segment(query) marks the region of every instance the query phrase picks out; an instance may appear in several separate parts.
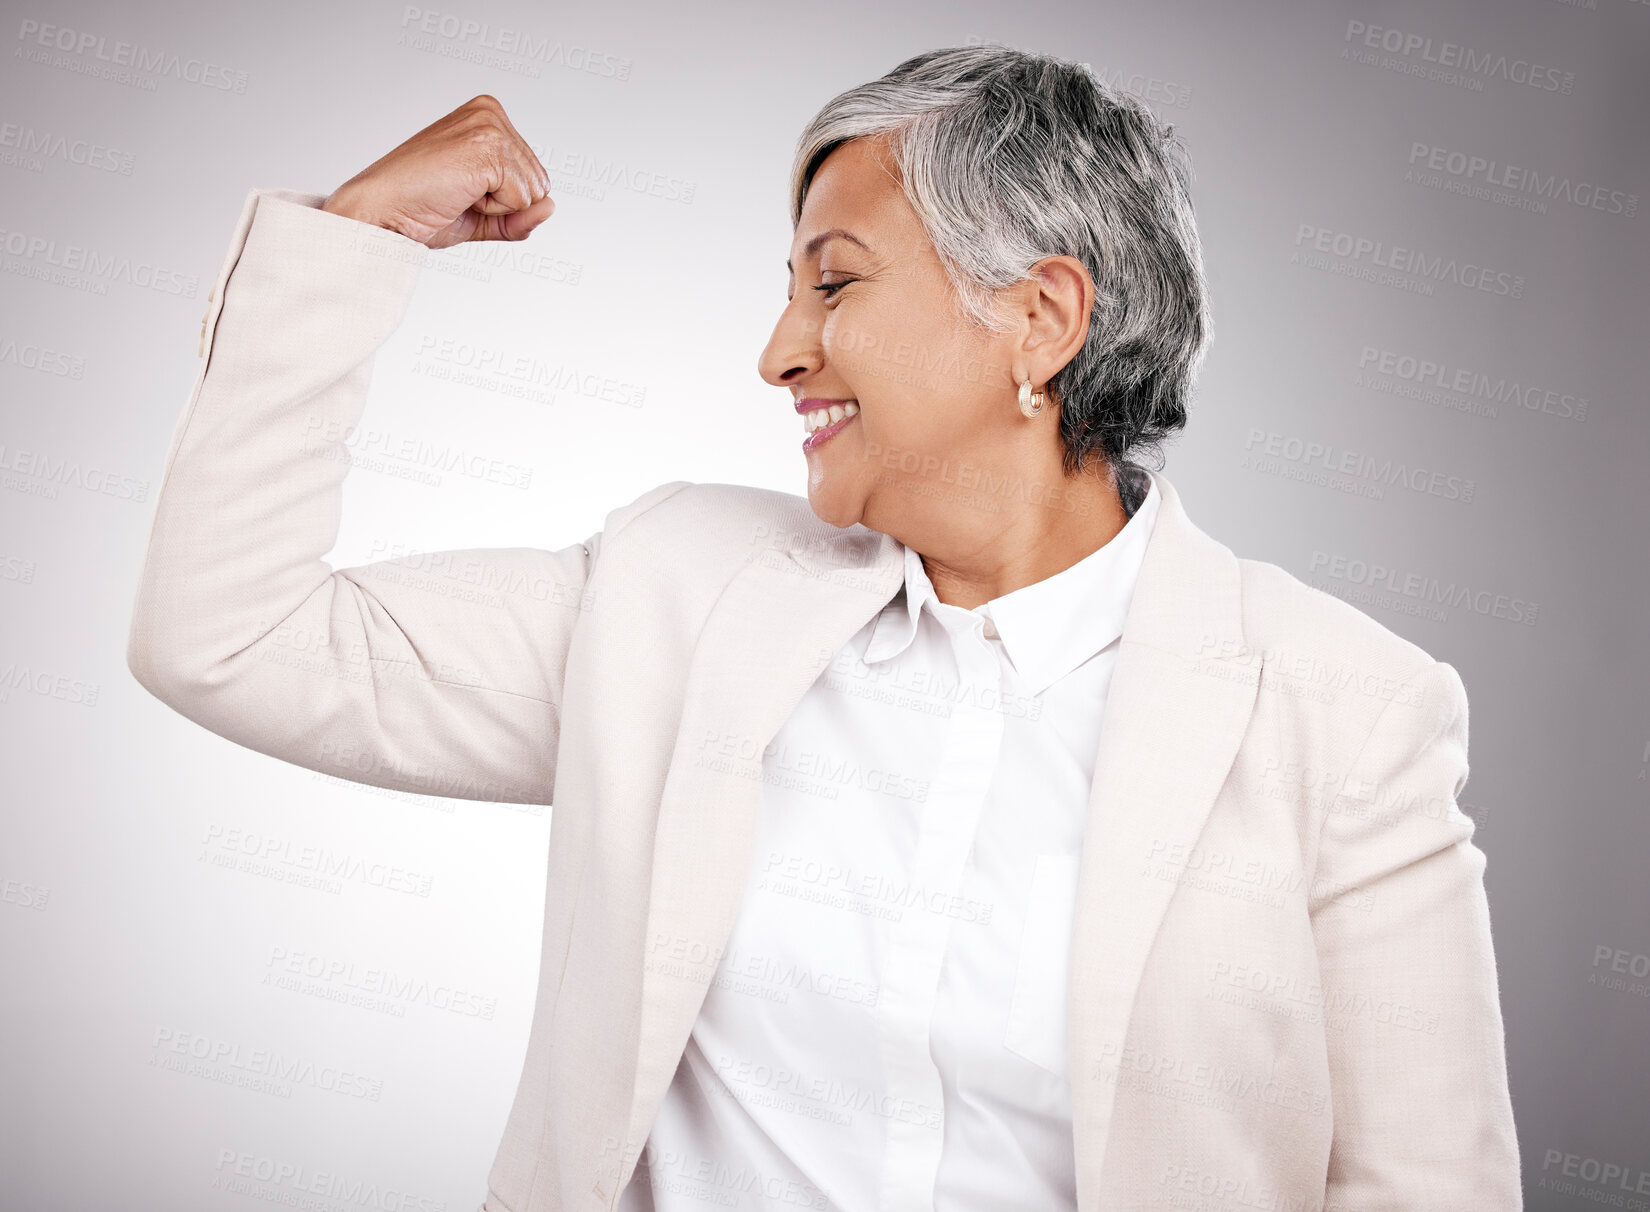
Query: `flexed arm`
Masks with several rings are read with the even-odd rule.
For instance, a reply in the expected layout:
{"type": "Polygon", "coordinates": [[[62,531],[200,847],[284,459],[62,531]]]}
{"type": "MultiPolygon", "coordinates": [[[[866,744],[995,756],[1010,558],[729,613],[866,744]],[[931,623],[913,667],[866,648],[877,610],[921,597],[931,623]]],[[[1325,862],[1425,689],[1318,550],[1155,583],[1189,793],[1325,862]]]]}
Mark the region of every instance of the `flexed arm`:
{"type": "Polygon", "coordinates": [[[603,530],[562,550],[509,549],[448,552],[334,570],[323,559],[337,538],[347,457],[345,440],[364,410],[374,353],[401,322],[429,249],[471,238],[521,239],[552,210],[542,169],[491,98],[477,98],[407,142],[329,198],[287,190],[252,190],[221,270],[203,331],[203,366],[171,442],[128,636],[128,663],[138,682],[182,714],[238,744],[298,765],[375,785],[475,799],[548,803],[555,772],[565,660],[604,538],[686,484],[664,484],[608,515],[603,530]]]}

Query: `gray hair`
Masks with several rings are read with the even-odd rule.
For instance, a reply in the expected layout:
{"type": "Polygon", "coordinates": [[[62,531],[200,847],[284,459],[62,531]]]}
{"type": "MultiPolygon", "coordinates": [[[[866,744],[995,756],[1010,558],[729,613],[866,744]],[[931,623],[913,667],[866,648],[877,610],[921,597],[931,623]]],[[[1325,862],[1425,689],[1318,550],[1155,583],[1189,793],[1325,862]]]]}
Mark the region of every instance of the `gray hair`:
{"type": "MultiPolygon", "coordinates": [[[[937,250],[965,316],[987,331],[1007,331],[996,309],[996,291],[1028,277],[1032,264],[1050,255],[1071,255],[1088,267],[1097,294],[1084,345],[1050,382],[1061,405],[1060,427],[1066,474],[1078,472],[1095,451],[1119,473],[1130,451],[1155,452],[1163,440],[1186,423],[1186,405],[1210,335],[1205,278],[1189,192],[1191,164],[1175,133],[1134,96],[1111,87],[1086,65],[989,43],[928,51],[907,59],[883,76],[837,95],[811,120],[799,138],[791,175],[790,216],[796,226],[811,179],[830,152],[850,139],[886,133],[907,197],[937,250]]],[[[1126,500],[1139,477],[1117,475],[1126,500]]]]}

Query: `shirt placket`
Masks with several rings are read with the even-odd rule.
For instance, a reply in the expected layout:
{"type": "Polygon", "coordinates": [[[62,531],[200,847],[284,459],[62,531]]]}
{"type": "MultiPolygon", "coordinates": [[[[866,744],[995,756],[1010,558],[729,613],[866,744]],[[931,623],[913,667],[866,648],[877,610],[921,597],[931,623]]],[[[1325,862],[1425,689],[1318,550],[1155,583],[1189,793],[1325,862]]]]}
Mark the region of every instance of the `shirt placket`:
{"type": "Polygon", "coordinates": [[[976,617],[966,635],[947,630],[958,668],[958,681],[940,763],[923,810],[901,914],[889,928],[877,1015],[879,1041],[886,1078],[886,1143],[879,1207],[882,1212],[930,1212],[944,1136],[942,1083],[931,1054],[930,1037],[942,963],[953,926],[968,859],[998,762],[1003,730],[1000,657],[982,633],[983,620],[976,617]]]}

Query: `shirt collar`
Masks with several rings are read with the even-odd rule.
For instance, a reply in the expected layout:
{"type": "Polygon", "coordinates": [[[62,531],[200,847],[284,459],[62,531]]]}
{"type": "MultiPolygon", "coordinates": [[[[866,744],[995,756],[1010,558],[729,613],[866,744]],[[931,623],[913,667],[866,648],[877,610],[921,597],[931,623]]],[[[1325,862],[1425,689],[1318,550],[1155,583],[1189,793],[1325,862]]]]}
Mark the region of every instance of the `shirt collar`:
{"type": "Polygon", "coordinates": [[[863,660],[868,664],[892,659],[908,648],[915,636],[921,610],[926,607],[942,625],[970,625],[967,614],[992,619],[1009,659],[1030,694],[1039,694],[1121,636],[1130,600],[1162,496],[1153,481],[1139,508],[1112,540],[1063,571],[999,597],[967,612],[939,601],[917,551],[904,546],[905,574],[901,588],[878,615],[863,660]]]}

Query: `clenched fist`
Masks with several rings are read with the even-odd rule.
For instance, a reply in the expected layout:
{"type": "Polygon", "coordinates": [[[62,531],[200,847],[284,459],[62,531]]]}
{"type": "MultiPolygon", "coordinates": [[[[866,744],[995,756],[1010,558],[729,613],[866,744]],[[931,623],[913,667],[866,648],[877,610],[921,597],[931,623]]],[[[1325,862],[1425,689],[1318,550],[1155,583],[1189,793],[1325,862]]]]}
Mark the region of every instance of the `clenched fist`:
{"type": "Polygon", "coordinates": [[[547,172],[494,97],[483,93],[417,133],[339,187],[320,209],[388,228],[437,250],[468,240],[521,240],[554,211],[547,172]]]}

